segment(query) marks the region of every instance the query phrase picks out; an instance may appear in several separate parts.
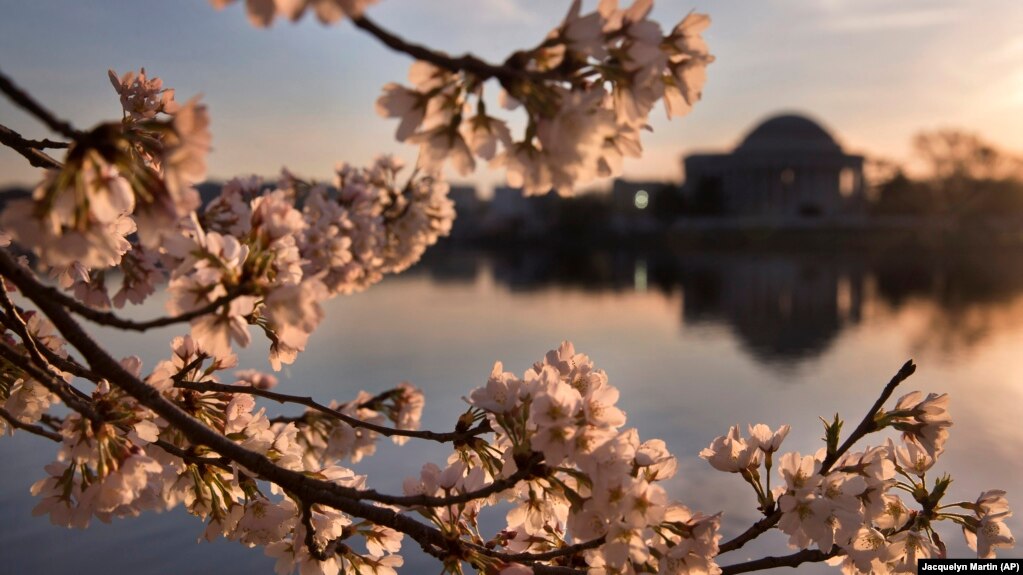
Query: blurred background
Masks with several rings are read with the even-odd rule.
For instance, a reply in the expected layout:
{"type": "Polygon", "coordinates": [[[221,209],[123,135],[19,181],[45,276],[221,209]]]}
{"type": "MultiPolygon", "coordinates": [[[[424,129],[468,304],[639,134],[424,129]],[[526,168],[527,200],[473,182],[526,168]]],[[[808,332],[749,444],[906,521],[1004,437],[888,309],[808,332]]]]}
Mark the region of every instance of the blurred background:
{"type": "MultiPolygon", "coordinates": [[[[643,160],[626,162],[624,175],[573,198],[524,198],[484,165],[451,188],[459,212],[454,231],[411,270],[360,294],[329,302],[326,320],[299,361],[283,373],[281,391],[345,400],[360,389],[380,390],[407,379],[426,391],[425,427],[451,429],[471,389],[484,383],[494,360],[519,373],[568,338],[622,389],[620,404],[643,439],[663,437],[682,465],[667,487],[671,496],[705,512],[723,510],[726,539],[756,520],[755,498],[738,479],[714,471],[696,454],[733,423],[793,424],[786,448],[808,453],[820,447],[820,415],[858,421],[883,385],[909,357],[921,366],[904,388],[951,393],[954,428],[939,470],[953,473],[952,498],[972,501],[984,488],[1006,489],[1011,504],[1023,501],[1023,432],[1017,422],[1023,396],[1023,234],[1023,12],[1014,0],[984,2],[792,0],[698,3],[660,0],[652,16],[668,28],[692,10],[710,12],[714,23],[705,35],[717,60],[709,69],[703,100],[688,117],[669,123],[655,110],[643,160]]],[[[212,197],[226,178],[253,173],[273,179],[283,165],[300,175],[329,181],[336,161],[365,164],[383,152],[414,162],[415,148],[393,141],[396,123],[377,118],[372,106],[384,82],[403,81],[410,62],[345,24],[327,29],[310,20],[251,29],[239,4],[217,13],[206,1],[109,3],[89,0],[26,3],[0,0],[0,68],[59,114],[84,127],[119,116],[119,105],[105,72],[145,68],[176,90],[179,102],[201,93],[211,109],[214,145],[204,197],[212,197]]],[[[273,561],[231,542],[195,545],[203,526],[180,511],[70,533],[31,515],[30,487],[54,453],[40,438],[21,436],[1,440],[0,511],[1,573],[106,573],[114,562],[127,573],[270,573],[273,561]]],[[[368,14],[404,37],[456,53],[469,50],[494,61],[538,41],[561,20],[569,2],[514,0],[382,0],[368,14]]],[[[448,455],[440,445],[381,446],[378,455],[354,466],[382,490],[398,492],[403,478],[448,455]]],[[[96,330],[112,349],[142,357],[147,369],[168,355],[167,341],[184,330],[165,329],[143,337],[96,330]]],[[[0,150],[0,199],[30,190],[41,175],[13,152],[0,150]]],[[[720,563],[787,552],[783,537],[771,533],[720,563]]],[[[0,122],[34,139],[48,133],[2,101],[0,122]]],[[[258,339],[240,355],[245,366],[267,369],[265,344],[258,339]]],[[[410,549],[403,573],[436,572],[439,568],[410,549]]],[[[950,525],[941,533],[954,557],[971,554],[950,525]]],[[[132,312],[147,318],[163,313],[158,297],[132,312]]],[[[491,528],[503,527],[500,511],[488,519],[491,528]]],[[[807,564],[802,574],[834,570],[807,564]]],[[[1018,534],[1023,526],[1015,517],[1007,524],[1018,534]]]]}

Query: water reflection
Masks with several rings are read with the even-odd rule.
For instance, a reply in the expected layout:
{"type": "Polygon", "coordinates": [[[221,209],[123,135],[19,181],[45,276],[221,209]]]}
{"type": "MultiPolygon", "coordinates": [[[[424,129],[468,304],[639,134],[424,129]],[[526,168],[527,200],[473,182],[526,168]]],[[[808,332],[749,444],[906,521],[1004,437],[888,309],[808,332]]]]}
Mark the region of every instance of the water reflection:
{"type": "Polygon", "coordinates": [[[666,295],[681,294],[680,321],[684,326],[726,328],[737,338],[743,350],[762,364],[785,368],[823,355],[843,332],[861,324],[865,317],[911,315],[919,326],[912,330],[913,349],[955,356],[979,346],[1002,326],[1013,326],[1022,315],[1016,310],[1023,291],[1023,251],[939,251],[890,249],[874,252],[717,252],[533,250],[482,252],[439,250],[418,269],[438,282],[472,284],[483,274],[513,291],[528,292],[553,288],[597,292],[660,292],[666,295]]]}

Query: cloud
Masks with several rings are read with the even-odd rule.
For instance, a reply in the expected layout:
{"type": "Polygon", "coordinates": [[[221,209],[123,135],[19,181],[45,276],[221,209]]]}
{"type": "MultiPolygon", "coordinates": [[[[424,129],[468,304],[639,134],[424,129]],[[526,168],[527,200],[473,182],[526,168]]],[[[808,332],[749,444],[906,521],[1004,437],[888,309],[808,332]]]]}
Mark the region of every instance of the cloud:
{"type": "Polygon", "coordinates": [[[538,16],[535,9],[531,10],[526,8],[517,0],[473,0],[463,3],[466,9],[476,14],[479,22],[488,24],[492,23],[527,24],[536,23],[538,16]]]}
{"type": "Polygon", "coordinates": [[[939,26],[953,22],[959,19],[962,12],[956,8],[931,8],[913,10],[861,13],[852,13],[844,11],[838,11],[828,14],[821,23],[823,29],[829,32],[849,33],[872,32],[883,30],[904,30],[929,28],[939,26]]]}

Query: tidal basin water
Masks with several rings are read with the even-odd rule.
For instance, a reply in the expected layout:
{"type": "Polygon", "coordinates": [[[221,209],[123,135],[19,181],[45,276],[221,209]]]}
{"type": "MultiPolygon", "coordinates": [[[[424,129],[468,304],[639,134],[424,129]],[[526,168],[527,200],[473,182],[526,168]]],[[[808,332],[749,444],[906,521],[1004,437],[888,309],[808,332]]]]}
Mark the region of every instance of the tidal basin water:
{"type": "MultiPolygon", "coordinates": [[[[704,512],[724,511],[723,532],[727,540],[757,519],[754,494],[738,477],[714,471],[697,453],[734,423],[792,424],[784,449],[811,452],[820,447],[821,417],[841,413],[851,430],[898,367],[912,357],[920,367],[895,395],[916,389],[950,393],[954,428],[937,470],[954,474],[949,500],[974,500],[983,489],[1002,488],[1018,510],[1023,500],[1023,251],[909,251],[890,249],[873,252],[574,253],[570,252],[433,253],[428,261],[361,294],[330,301],[325,320],[297,364],[283,371],[279,390],[344,401],[360,389],[381,390],[406,379],[425,390],[424,428],[449,431],[466,404],[460,399],[485,381],[495,359],[519,374],[566,338],[604,370],[621,392],[620,404],[643,439],[663,437],[680,462],[678,475],[666,483],[670,496],[704,512]]],[[[48,441],[21,433],[0,439],[0,574],[201,573],[232,574],[272,573],[274,563],[259,550],[224,541],[195,544],[204,526],[180,510],[72,531],[50,525],[46,517],[31,517],[34,501],[28,491],[55,453],[48,441]]],[[[415,441],[400,448],[381,441],[378,453],[353,467],[379,489],[394,492],[427,461],[442,464],[448,453],[442,446],[415,441]]],[[[169,328],[143,336],[96,331],[120,355],[142,356],[146,372],[169,353],[168,340],[184,330],[169,328]]],[[[721,565],[788,551],[781,533],[772,533],[721,559],[721,565]]],[[[436,573],[441,569],[407,542],[405,573],[436,573]]],[[[265,342],[255,333],[253,346],[241,353],[242,366],[268,368],[265,342]]],[[[957,529],[944,523],[939,529],[953,557],[971,555],[957,529]]],[[[162,312],[159,298],[136,313],[147,318],[162,312]]],[[[839,572],[823,565],[800,566],[802,574],[839,572]]],[[[1022,512],[1007,523],[1017,537],[1023,532],[1022,512]]],[[[486,524],[501,527],[500,512],[486,524]]]]}

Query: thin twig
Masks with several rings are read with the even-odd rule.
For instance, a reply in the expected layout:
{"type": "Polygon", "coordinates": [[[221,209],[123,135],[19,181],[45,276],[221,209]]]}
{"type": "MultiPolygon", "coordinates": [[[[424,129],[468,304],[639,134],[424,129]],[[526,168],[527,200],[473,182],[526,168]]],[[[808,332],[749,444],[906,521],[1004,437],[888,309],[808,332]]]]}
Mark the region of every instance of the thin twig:
{"type": "Polygon", "coordinates": [[[47,430],[40,426],[19,421],[15,416],[2,407],[0,407],[0,419],[6,420],[11,427],[25,431],[39,436],[44,437],[56,442],[63,441],[60,434],[47,430]]]}
{"type": "Polygon", "coordinates": [[[304,543],[310,555],[318,561],[326,561],[329,557],[325,550],[320,548],[315,541],[315,529],[312,522],[312,504],[301,500],[301,520],[305,530],[304,543]]]}
{"type": "Polygon", "coordinates": [[[0,70],[0,89],[13,103],[41,121],[52,130],[70,140],[76,140],[81,134],[68,122],[58,118],[34,99],[26,92],[19,87],[0,70]]]}
{"type": "MultiPolygon", "coordinates": [[[[905,363],[884,388],[878,398],[868,411],[861,422],[835,453],[825,458],[818,474],[823,475],[827,474],[831,467],[837,461],[858,441],[871,432],[876,430],[875,416],[891,396],[898,385],[913,374],[917,366],[910,360],[905,363]]],[[[766,517],[758,521],[740,535],[720,545],[719,554],[735,550],[764,533],[777,524],[782,515],[780,511],[776,511],[766,517]]]]}
{"type": "Polygon", "coordinates": [[[175,387],[203,392],[237,393],[254,395],[282,403],[290,403],[302,405],[340,420],[353,427],[366,429],[388,437],[399,436],[442,442],[464,441],[491,431],[489,424],[483,424],[463,432],[438,433],[426,430],[406,430],[388,427],[364,421],[320,403],[308,396],[298,396],[280,393],[245,385],[233,385],[202,381],[180,381],[175,383],[175,387]]]}
{"type": "Polygon", "coordinates": [[[738,549],[750,541],[756,538],[770,529],[779,521],[782,515],[780,511],[775,512],[759,520],[741,534],[719,546],[719,554],[721,554],[738,549]]]}
{"type": "Polygon", "coordinates": [[[59,432],[64,423],[64,419],[45,412],[41,414],[40,423],[50,428],[51,430],[59,432]]]}
{"type": "Polygon", "coordinates": [[[1,341],[4,357],[27,373],[71,407],[85,414],[90,413],[90,419],[96,419],[100,416],[92,408],[89,397],[55,375],[53,371],[60,371],[50,363],[40,350],[44,346],[40,346],[29,330],[26,322],[9,296],[4,279],[0,276],[0,306],[5,310],[0,322],[13,331],[21,338],[24,347],[28,352],[31,359],[25,358],[7,343],[1,341]]]}
{"type": "Polygon", "coordinates": [[[822,562],[839,554],[839,549],[836,545],[827,553],[817,550],[806,549],[789,555],[780,557],[770,556],[742,563],[720,567],[723,575],[731,575],[780,567],[794,567],[807,562],[822,562]]]}
{"type": "Polygon", "coordinates": [[[46,139],[36,140],[28,139],[24,139],[24,144],[35,149],[67,149],[71,147],[71,143],[46,139]]]}
{"type": "MultiPolygon", "coordinates": [[[[37,346],[38,350],[50,364],[62,371],[94,382],[101,379],[72,358],[68,357],[62,357],[55,352],[44,345],[45,346],[37,346]]],[[[0,324],[10,328],[15,325],[15,320],[11,318],[4,312],[0,312],[0,324]]],[[[15,306],[20,316],[24,316],[25,311],[19,307],[15,306]]]]}
{"type": "Polygon", "coordinates": [[[0,304],[5,312],[5,316],[10,320],[8,327],[18,335],[22,340],[23,345],[28,352],[34,362],[43,369],[49,371],[51,366],[39,350],[36,340],[32,336],[28,329],[26,322],[10,298],[7,289],[6,283],[2,277],[0,277],[0,304]]]}
{"type": "MultiPolygon", "coordinates": [[[[52,169],[59,169],[62,165],[59,161],[38,149],[45,146],[35,146],[35,141],[25,139],[18,133],[0,124],[0,143],[14,150],[27,159],[30,164],[34,167],[52,169]]],[[[42,142],[48,142],[47,139],[42,142]]]]}
{"type": "Polygon", "coordinates": [[[204,457],[196,455],[186,450],[172,444],[164,440],[159,439],[151,444],[158,447],[168,453],[179,458],[188,463],[198,465],[209,465],[228,470],[233,470],[228,460],[222,457],[218,458],[204,457]]]}
{"type": "Polygon", "coordinates": [[[102,417],[98,413],[87,396],[69,384],[36,366],[30,360],[0,338],[0,358],[9,362],[56,395],[69,407],[92,421],[102,421],[102,417]]]}
{"type": "Polygon", "coordinates": [[[532,565],[531,568],[534,575],[585,575],[589,572],[584,569],[578,569],[570,567],[558,566],[541,565],[532,565]]]}
{"type": "Polygon", "coordinates": [[[826,457],[822,464],[820,474],[826,474],[832,466],[837,461],[860,439],[866,435],[878,429],[874,418],[893,393],[898,385],[911,376],[916,371],[916,365],[909,359],[892,378],[883,390],[881,394],[856,428],[835,453],[826,457]]]}
{"type": "Polygon", "coordinates": [[[144,321],[137,321],[123,318],[111,312],[99,311],[85,305],[51,286],[42,286],[38,289],[44,290],[48,298],[52,299],[69,310],[97,324],[133,331],[145,331],[152,329],[190,321],[194,319],[211,313],[244,294],[244,290],[236,289],[229,290],[226,294],[199,308],[173,316],[166,316],[144,321]]]}
{"type": "Polygon", "coordinates": [[[474,549],[480,553],[507,562],[524,562],[528,563],[540,561],[546,561],[565,557],[569,557],[586,550],[597,548],[604,544],[606,538],[602,535],[601,537],[584,542],[563,547],[550,551],[539,553],[520,553],[510,554],[497,552],[481,546],[473,546],[474,549]]]}
{"type": "Polygon", "coordinates": [[[471,54],[455,57],[433,50],[422,45],[409,42],[384,29],[371,20],[366,15],[352,19],[353,25],[369,33],[391,49],[430,63],[440,68],[456,73],[462,71],[468,72],[482,80],[495,78],[503,82],[530,79],[534,77],[529,71],[507,65],[496,65],[486,62],[471,54]]]}

